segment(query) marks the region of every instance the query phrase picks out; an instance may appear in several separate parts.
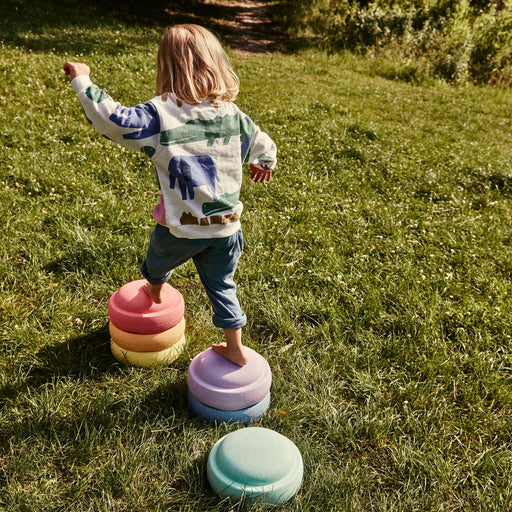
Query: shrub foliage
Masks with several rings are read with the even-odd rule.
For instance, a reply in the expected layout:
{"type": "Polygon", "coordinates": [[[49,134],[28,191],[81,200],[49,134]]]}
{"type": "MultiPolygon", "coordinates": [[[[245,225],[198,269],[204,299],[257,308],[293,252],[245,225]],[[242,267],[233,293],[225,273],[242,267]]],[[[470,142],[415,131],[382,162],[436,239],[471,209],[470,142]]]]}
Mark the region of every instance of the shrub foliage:
{"type": "Polygon", "coordinates": [[[467,82],[508,84],[512,83],[512,0],[499,0],[492,2],[485,0],[280,0],[274,6],[276,20],[294,35],[309,37],[332,49],[345,49],[353,51],[385,54],[400,64],[398,71],[412,79],[427,75],[438,77],[454,82],[467,82]]]}

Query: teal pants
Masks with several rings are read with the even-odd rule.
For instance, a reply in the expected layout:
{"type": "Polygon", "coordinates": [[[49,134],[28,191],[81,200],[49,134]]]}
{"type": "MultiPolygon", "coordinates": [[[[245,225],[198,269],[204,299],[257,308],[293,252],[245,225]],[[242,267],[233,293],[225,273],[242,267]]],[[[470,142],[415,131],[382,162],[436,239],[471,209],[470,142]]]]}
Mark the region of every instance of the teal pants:
{"type": "Polygon", "coordinates": [[[208,239],[192,239],[178,238],[171,234],[168,228],[158,224],[151,234],[150,242],[146,257],[141,268],[142,273],[149,283],[159,285],[168,281],[174,269],[192,259],[210,301],[214,313],[212,319],[215,326],[222,329],[243,327],[246,323],[246,316],[241,310],[236,291],[236,285],[233,278],[241,254],[243,250],[243,236],[241,230],[228,237],[208,239]]]}

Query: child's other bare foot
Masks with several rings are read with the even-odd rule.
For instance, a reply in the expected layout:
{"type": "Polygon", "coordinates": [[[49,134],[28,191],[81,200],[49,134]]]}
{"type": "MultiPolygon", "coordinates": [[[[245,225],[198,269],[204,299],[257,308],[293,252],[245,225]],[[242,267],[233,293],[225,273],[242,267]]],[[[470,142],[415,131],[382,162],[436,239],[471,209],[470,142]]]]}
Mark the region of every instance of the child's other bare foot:
{"type": "Polygon", "coordinates": [[[216,344],[212,344],[211,348],[216,352],[228,360],[239,366],[244,366],[247,364],[248,360],[244,352],[242,347],[234,346],[236,347],[229,347],[226,342],[216,344]]]}
{"type": "Polygon", "coordinates": [[[148,283],[145,284],[144,289],[145,292],[155,303],[160,304],[162,301],[162,291],[163,285],[153,285],[148,282],[148,283]]]}

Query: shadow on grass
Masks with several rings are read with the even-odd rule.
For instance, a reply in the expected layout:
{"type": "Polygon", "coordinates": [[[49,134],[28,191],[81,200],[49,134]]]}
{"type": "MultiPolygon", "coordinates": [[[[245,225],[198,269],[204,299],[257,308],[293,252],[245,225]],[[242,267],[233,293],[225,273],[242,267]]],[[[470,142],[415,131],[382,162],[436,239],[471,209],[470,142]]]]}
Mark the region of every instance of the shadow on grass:
{"type": "Polygon", "coordinates": [[[36,353],[32,362],[29,375],[25,382],[27,386],[38,386],[58,378],[95,379],[101,378],[105,374],[117,370],[120,366],[113,357],[110,348],[110,337],[108,325],[89,333],[72,338],[62,343],[44,347],[36,353]]]}
{"type": "MultiPolygon", "coordinates": [[[[0,5],[0,41],[29,51],[84,54],[95,52],[106,54],[126,53],[127,48],[158,44],[161,35],[166,28],[176,24],[193,23],[208,27],[225,45],[235,48],[260,53],[275,51],[290,53],[313,46],[310,39],[289,38],[267,19],[260,25],[246,20],[240,26],[240,19],[247,19],[249,8],[236,2],[219,5],[198,0],[153,0],[146,2],[135,0],[83,0],[79,3],[72,0],[1,0],[0,5]],[[274,36],[268,40],[269,32],[275,29],[274,36]],[[123,32],[125,26],[135,29],[123,32]],[[240,43],[240,34],[244,34],[244,41],[240,43]],[[233,22],[239,14],[238,24],[233,22]]],[[[271,2],[268,8],[271,13],[271,2]]]]}
{"type": "Polygon", "coordinates": [[[234,19],[237,9],[236,4],[222,6],[206,4],[200,1],[158,0],[143,2],[132,0],[85,0],[78,2],[71,0],[3,0],[0,4],[0,41],[33,51],[86,53],[94,51],[111,54],[124,51],[131,46],[137,46],[155,42],[155,31],[162,32],[166,27],[180,23],[194,23],[201,24],[216,33],[220,39],[229,44],[233,37],[233,30],[222,21],[234,19]],[[123,24],[140,28],[127,34],[122,32],[123,24]]]}
{"type": "Polygon", "coordinates": [[[488,183],[491,189],[500,192],[504,198],[512,198],[512,177],[504,174],[491,174],[488,178],[488,183]]]}
{"type": "MultiPolygon", "coordinates": [[[[33,355],[21,370],[26,376],[23,381],[5,385],[0,388],[0,408],[21,395],[45,393],[44,389],[49,385],[50,394],[59,393],[60,383],[75,381],[83,384],[84,388],[97,387],[99,408],[102,404],[101,390],[105,387],[119,386],[120,395],[116,402],[116,409],[125,409],[124,416],[135,423],[145,423],[149,418],[162,417],[175,417],[182,420],[191,418],[188,408],[186,373],[188,360],[184,359],[175,361],[168,379],[167,374],[159,374],[156,387],[136,399],[138,412],[134,413],[130,404],[134,399],[133,393],[127,391],[123,399],[124,378],[130,380],[134,372],[148,372],[148,382],[152,381],[153,375],[150,369],[132,369],[121,365],[114,357],[110,349],[110,337],[108,325],[99,329],[52,346],[46,346],[33,355]]],[[[98,419],[106,414],[98,412],[98,419]]],[[[92,418],[87,418],[91,423],[96,421],[92,418]]],[[[114,412],[111,408],[107,416],[114,412]]],[[[103,426],[107,426],[103,417],[103,426]]]]}

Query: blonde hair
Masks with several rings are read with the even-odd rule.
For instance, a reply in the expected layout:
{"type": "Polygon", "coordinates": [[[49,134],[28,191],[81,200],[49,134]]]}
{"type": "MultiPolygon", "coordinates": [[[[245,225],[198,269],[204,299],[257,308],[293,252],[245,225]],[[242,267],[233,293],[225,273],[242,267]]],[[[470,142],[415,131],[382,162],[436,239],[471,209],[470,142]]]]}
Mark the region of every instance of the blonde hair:
{"type": "Polygon", "coordinates": [[[218,101],[234,101],[239,91],[239,80],[232,68],[228,58],[219,41],[210,31],[200,26],[191,24],[184,24],[172,27],[164,34],[159,47],[157,61],[156,94],[174,93],[178,101],[190,104],[197,104],[209,99],[214,103],[218,101]]]}

